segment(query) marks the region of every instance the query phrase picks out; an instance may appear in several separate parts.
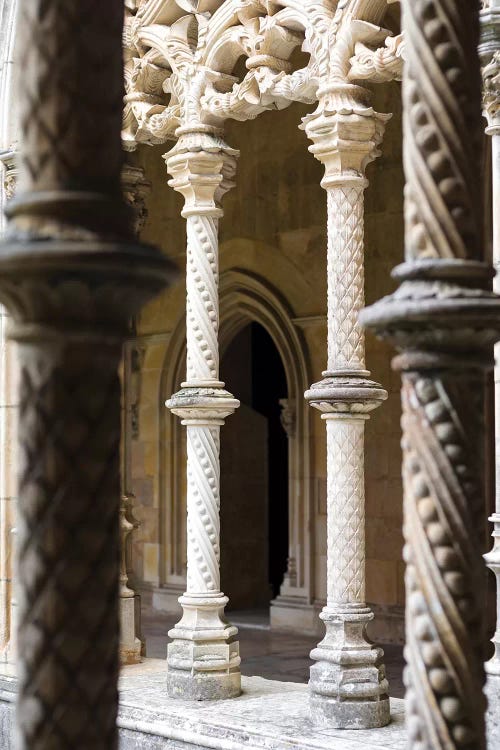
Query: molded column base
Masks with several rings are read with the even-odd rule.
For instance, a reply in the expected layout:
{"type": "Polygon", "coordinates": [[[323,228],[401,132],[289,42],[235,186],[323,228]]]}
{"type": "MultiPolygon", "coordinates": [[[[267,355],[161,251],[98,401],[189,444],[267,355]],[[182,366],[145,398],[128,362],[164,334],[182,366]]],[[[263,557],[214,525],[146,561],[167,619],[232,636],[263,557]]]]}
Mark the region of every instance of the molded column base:
{"type": "Polygon", "coordinates": [[[120,665],[135,664],[141,662],[142,650],[142,643],[140,639],[136,637],[136,630],[135,613],[136,609],[135,597],[120,597],[120,626],[121,630],[120,647],[120,665]]]}
{"type": "Polygon", "coordinates": [[[487,662],[487,679],[485,687],[485,693],[487,698],[486,725],[487,729],[488,747],[492,749],[500,746],[500,673],[492,673],[488,668],[487,662]]]}
{"type": "Polygon", "coordinates": [[[311,718],[316,725],[332,728],[349,729],[367,729],[385,726],[390,722],[390,711],[387,682],[383,662],[383,650],[370,643],[366,635],[366,626],[374,618],[369,608],[364,607],[336,610],[326,607],[320,615],[326,626],[326,637],[311,653],[311,658],[317,662],[310,669],[310,696],[311,718]]]}
{"type": "Polygon", "coordinates": [[[241,694],[241,681],[239,647],[237,639],[238,629],[227,622],[224,615],[224,608],[228,601],[227,597],[220,594],[216,596],[194,596],[186,595],[178,599],[183,608],[183,618],[168,634],[173,640],[168,647],[167,663],[168,662],[167,689],[169,697],[200,701],[211,700],[219,700],[237,697],[241,694]]]}

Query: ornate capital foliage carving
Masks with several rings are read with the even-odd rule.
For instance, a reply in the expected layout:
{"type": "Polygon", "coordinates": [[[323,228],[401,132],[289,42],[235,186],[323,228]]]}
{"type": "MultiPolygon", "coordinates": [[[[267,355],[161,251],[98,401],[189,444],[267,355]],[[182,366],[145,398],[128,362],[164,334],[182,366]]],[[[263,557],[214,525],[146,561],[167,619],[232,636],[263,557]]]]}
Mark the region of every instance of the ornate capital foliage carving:
{"type": "Polygon", "coordinates": [[[481,13],[481,33],[479,51],[482,66],[483,86],[483,106],[485,115],[491,128],[500,128],[500,2],[496,0],[483,0],[483,9],[481,13]]]}
{"type": "Polygon", "coordinates": [[[379,82],[400,78],[404,51],[403,39],[380,27],[389,0],[340,0],[336,7],[328,0],[210,0],[193,3],[186,11],[186,3],[176,0],[132,0],[126,5],[125,54],[126,97],[123,137],[126,148],[134,149],[138,143],[158,144],[173,139],[178,127],[201,125],[219,128],[227,118],[239,120],[253,119],[265,110],[285,108],[293,101],[312,103],[318,100],[318,90],[333,79],[379,82]],[[295,64],[299,50],[308,57],[306,64],[295,64]]]}

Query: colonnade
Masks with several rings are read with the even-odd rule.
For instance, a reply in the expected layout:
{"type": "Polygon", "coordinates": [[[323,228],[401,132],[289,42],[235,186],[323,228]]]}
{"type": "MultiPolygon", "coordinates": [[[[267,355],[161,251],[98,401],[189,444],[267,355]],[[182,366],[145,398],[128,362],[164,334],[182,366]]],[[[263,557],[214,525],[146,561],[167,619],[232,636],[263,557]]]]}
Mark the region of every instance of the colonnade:
{"type": "MultiPolygon", "coordinates": [[[[374,112],[363,81],[382,82],[404,75],[406,199],[406,261],[395,273],[402,284],[395,294],[364,311],[361,320],[400,349],[394,365],[402,372],[407,608],[407,699],[411,748],[484,748],[484,679],[483,580],[480,531],[484,521],[484,460],[479,449],[483,433],[483,371],[492,365],[491,350],[500,333],[498,297],[489,290],[492,272],[483,255],[476,146],[480,128],[477,14],[473,4],[403,0],[405,37],[393,37],[381,27],[387,3],[341,0],[333,11],[328,3],[277,2],[265,24],[262,2],[234,10],[232,24],[216,3],[198,2],[196,14],[172,6],[162,17],[159,3],[127,3],[125,143],[162,143],[174,133],[178,143],[165,156],[172,187],[183,195],[187,232],[187,380],[167,404],[187,428],[188,579],[181,620],[170,634],[167,681],[169,696],[201,700],[234,697],[241,693],[237,629],[226,621],[219,574],[220,430],[239,404],[219,379],[218,328],[218,231],[222,197],[234,182],[238,153],[224,141],[224,121],[229,117],[244,120],[296,100],[317,105],[303,123],[314,155],[325,166],[328,219],[328,357],[322,381],[312,385],[305,398],[324,416],[327,438],[328,569],[325,637],[311,655],[311,720],[322,726],[375,728],[388,724],[390,713],[382,650],[368,641],[365,627],[373,616],[365,601],[364,504],[364,424],[387,395],[366,369],[363,331],[358,317],[364,305],[363,206],[367,164],[378,156],[388,114],[374,112]],[[304,29],[311,60],[306,68],[294,71],[288,57],[304,41],[297,29],[304,29]],[[248,73],[240,83],[230,73],[244,41],[248,73]]],[[[54,120],[50,150],[44,153],[41,126],[33,111],[50,113],[50,103],[64,98],[82,115],[88,116],[55,77],[50,86],[36,73],[43,52],[21,41],[35,93],[22,101],[20,197],[10,204],[15,237],[5,248],[3,291],[16,317],[12,335],[20,344],[23,376],[20,442],[23,451],[20,514],[20,636],[22,640],[19,723],[26,747],[42,747],[50,718],[46,703],[34,722],[33,707],[46,699],[35,677],[41,648],[52,649],[44,636],[33,650],[33,608],[39,606],[45,634],[60,591],[68,588],[67,574],[49,569],[35,520],[52,501],[60,509],[53,522],[59,560],[73,560],[60,529],[69,523],[82,543],[91,536],[81,512],[89,514],[96,492],[106,509],[106,548],[90,549],[84,563],[98,575],[93,602],[97,614],[83,634],[89,643],[100,625],[99,643],[117,644],[113,582],[117,577],[118,460],[117,435],[119,389],[115,373],[126,320],[170,275],[156,255],[136,246],[123,227],[123,213],[118,199],[117,114],[108,113],[98,150],[82,129],[79,145],[98,167],[87,184],[110,184],[109,192],[98,197],[67,191],[65,185],[83,177],[57,149],[61,143],[77,159],[54,120]],[[92,303],[92,320],[79,316],[64,297],[56,314],[45,293],[35,315],[29,290],[19,303],[16,274],[32,274],[47,291],[55,282],[36,243],[27,243],[34,264],[28,268],[19,249],[27,229],[38,241],[47,239],[65,277],[82,284],[92,303]],[[57,445],[37,443],[47,408],[55,425],[68,393],[76,394],[76,406],[64,415],[64,434],[84,434],[78,457],[91,476],[76,489],[57,445]],[[99,303],[100,282],[125,291],[111,329],[99,303]],[[138,291],[119,265],[129,256],[145,264],[138,291]],[[109,397],[113,412],[90,399],[86,378],[109,397]],[[93,287],[81,255],[97,253],[97,288],[93,287]],[[113,236],[97,222],[90,203],[111,216],[113,236]],[[111,481],[101,480],[102,446],[110,449],[111,481]],[[90,347],[103,346],[98,370],[88,370],[90,347]],[[50,586],[40,595],[32,571],[45,570],[50,586]],[[67,223],[73,227],[79,245],[65,250],[67,223]],[[66,495],[71,488],[79,512],[72,518],[66,495]],[[43,489],[38,477],[55,480],[54,492],[43,489]],[[32,458],[49,452],[46,464],[32,458]],[[105,591],[108,610],[98,604],[105,591]]],[[[494,155],[494,201],[498,201],[498,1],[488,0],[482,13],[485,104],[494,155]]],[[[116,662],[99,651],[87,704],[104,695],[96,725],[84,735],[96,747],[109,747],[114,730],[116,662]]],[[[105,85],[117,89],[119,8],[118,0],[97,11],[115,45],[105,85]]],[[[77,695],[56,675],[57,658],[47,666],[60,689],[53,699],[72,710],[77,695]]],[[[24,23],[42,39],[44,14],[24,3],[24,23]]],[[[500,568],[497,545],[486,561],[498,576],[500,568]]],[[[492,678],[498,677],[498,651],[487,669],[492,678]]],[[[93,40],[103,33],[96,17],[91,28],[93,40]]],[[[59,729],[68,736],[75,732],[64,718],[59,729]]],[[[70,625],[62,614],[57,623],[59,634],[70,625]]],[[[73,28],[88,22],[74,10],[73,28]]],[[[82,668],[81,659],[70,651],[64,656],[82,668]]],[[[73,747],[84,747],[82,736],[75,736],[73,747]]]]}

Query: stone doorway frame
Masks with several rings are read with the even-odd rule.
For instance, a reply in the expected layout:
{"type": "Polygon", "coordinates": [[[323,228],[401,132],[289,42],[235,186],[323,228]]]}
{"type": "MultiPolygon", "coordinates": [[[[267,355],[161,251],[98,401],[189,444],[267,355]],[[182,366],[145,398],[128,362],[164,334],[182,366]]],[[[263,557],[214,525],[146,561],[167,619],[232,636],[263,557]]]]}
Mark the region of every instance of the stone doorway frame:
{"type": "MultiPolygon", "coordinates": [[[[289,567],[279,594],[271,603],[271,626],[315,631],[314,534],[314,505],[312,451],[312,414],[302,396],[310,381],[310,370],[307,358],[307,348],[295,323],[293,314],[276,289],[258,276],[241,269],[230,269],[220,275],[220,347],[221,357],[234,337],[247,325],[254,322],[262,325],[272,338],[282,360],[287,382],[289,404],[295,404],[294,429],[289,431],[289,567]]],[[[177,599],[185,590],[186,514],[183,487],[185,467],[185,437],[179,421],[164,406],[165,401],[183,379],[185,367],[185,323],[183,315],[171,335],[166,349],[159,390],[159,446],[160,552],[159,587],[153,591],[153,607],[174,612],[178,606],[177,599]]]]}

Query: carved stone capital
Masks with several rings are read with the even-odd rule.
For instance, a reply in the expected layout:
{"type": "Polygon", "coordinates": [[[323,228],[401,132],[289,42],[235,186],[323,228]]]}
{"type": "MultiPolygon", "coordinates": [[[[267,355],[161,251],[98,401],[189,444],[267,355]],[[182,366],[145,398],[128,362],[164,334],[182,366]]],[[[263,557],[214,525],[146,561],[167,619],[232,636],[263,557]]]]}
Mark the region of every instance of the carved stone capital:
{"type": "Polygon", "coordinates": [[[499,47],[488,64],[482,70],[484,86],[483,91],[483,102],[484,112],[489,124],[489,129],[492,134],[500,134],[500,34],[499,32],[498,45],[499,47]]]}
{"type": "Polygon", "coordinates": [[[10,201],[14,196],[16,192],[19,170],[17,152],[15,149],[10,149],[0,153],[0,161],[3,167],[3,184],[4,194],[6,201],[10,201]]]}
{"type": "Polygon", "coordinates": [[[320,102],[316,111],[304,118],[302,127],[313,142],[309,149],[317,159],[325,165],[325,178],[322,184],[326,188],[332,179],[347,177],[364,176],[367,165],[380,155],[379,146],[382,141],[386,123],[392,115],[377,113],[369,103],[370,94],[360,86],[346,83],[336,83],[319,90],[320,102]]]}
{"type": "Polygon", "coordinates": [[[173,149],[164,155],[168,170],[172,176],[169,185],[182,194],[185,199],[183,214],[186,218],[192,215],[209,215],[219,218],[222,214],[220,206],[223,195],[234,186],[238,151],[228,146],[218,134],[209,129],[201,130],[187,128],[178,130],[179,140],[173,149]]]}

